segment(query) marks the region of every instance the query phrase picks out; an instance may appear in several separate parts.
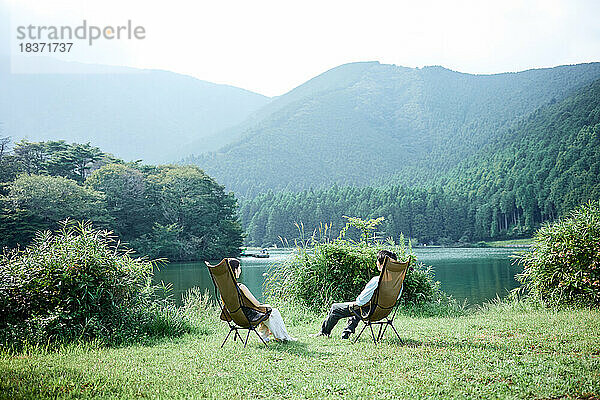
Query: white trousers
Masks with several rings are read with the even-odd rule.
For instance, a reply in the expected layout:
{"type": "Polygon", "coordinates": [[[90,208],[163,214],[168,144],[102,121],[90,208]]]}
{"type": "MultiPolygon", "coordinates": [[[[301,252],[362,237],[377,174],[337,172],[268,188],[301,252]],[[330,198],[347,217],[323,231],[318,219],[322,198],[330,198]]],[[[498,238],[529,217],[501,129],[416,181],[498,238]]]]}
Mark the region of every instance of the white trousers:
{"type": "Polygon", "coordinates": [[[269,319],[263,322],[269,329],[275,338],[279,340],[294,341],[297,340],[289,335],[287,331],[282,317],[280,313],[276,308],[272,308],[271,313],[269,319]]]}

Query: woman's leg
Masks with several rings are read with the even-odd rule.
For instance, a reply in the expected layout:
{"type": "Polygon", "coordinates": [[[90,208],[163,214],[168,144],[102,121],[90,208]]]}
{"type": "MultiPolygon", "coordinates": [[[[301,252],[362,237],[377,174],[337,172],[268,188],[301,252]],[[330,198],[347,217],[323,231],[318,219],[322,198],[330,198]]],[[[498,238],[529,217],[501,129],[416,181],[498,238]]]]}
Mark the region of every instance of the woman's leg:
{"type": "Polygon", "coordinates": [[[286,340],[295,341],[296,339],[289,335],[287,331],[282,317],[280,313],[276,308],[272,308],[270,318],[264,322],[271,332],[276,339],[282,340],[286,340]]]}
{"type": "Polygon", "coordinates": [[[268,337],[270,334],[271,333],[269,329],[266,325],[266,324],[262,322],[258,325],[257,330],[257,331],[262,338],[264,339],[268,339],[268,337]]]}

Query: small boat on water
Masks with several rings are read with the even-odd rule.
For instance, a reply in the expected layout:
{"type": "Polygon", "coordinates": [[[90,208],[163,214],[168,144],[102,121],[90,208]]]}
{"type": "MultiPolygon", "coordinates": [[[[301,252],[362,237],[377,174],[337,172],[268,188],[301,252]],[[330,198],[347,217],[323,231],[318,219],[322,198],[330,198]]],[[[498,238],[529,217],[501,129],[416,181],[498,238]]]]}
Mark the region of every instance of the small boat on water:
{"type": "Polygon", "coordinates": [[[263,258],[268,258],[271,256],[270,255],[267,249],[263,249],[256,253],[248,253],[244,250],[241,254],[242,257],[246,257],[263,258]]]}
{"type": "Polygon", "coordinates": [[[252,255],[256,258],[269,258],[270,256],[270,255],[266,249],[262,249],[259,253],[252,255]]]}

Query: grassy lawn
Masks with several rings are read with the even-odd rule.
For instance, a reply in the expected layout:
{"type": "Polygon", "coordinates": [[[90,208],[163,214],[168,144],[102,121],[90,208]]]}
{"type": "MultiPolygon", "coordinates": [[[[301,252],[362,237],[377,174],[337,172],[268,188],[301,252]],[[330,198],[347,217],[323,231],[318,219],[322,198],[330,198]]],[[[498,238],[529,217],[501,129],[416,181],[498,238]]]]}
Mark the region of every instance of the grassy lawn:
{"type": "Polygon", "coordinates": [[[342,326],[335,327],[333,338],[307,338],[308,334],[317,331],[320,320],[308,322],[300,317],[291,318],[290,332],[301,340],[296,343],[285,344],[271,343],[266,349],[253,337],[246,349],[230,340],[222,350],[218,348],[227,330],[215,319],[207,320],[210,327],[201,334],[161,340],[150,344],[111,348],[78,345],[51,352],[36,350],[17,355],[0,355],[0,397],[5,398],[224,398],[228,399],[247,398],[351,398],[536,398],[540,399],[571,398],[589,398],[600,393],[600,315],[599,311],[579,310],[556,311],[531,309],[521,306],[495,306],[468,316],[451,318],[427,318],[397,317],[395,324],[404,340],[402,345],[389,335],[376,347],[364,335],[356,345],[338,339],[342,326]]]}

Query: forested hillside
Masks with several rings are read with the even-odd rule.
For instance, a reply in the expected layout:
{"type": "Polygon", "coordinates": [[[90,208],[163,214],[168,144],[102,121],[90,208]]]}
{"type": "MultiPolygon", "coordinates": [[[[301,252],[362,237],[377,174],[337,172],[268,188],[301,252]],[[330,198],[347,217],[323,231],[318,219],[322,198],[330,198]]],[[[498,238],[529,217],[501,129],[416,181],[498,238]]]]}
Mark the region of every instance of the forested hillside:
{"type": "Polygon", "coordinates": [[[420,186],[433,183],[461,161],[475,153],[492,141],[516,120],[551,102],[561,101],[568,94],[600,77],[600,63],[584,64],[493,75],[470,75],[435,67],[412,69],[372,62],[348,64],[332,69],[288,93],[274,100],[242,124],[223,133],[229,138],[239,138],[217,152],[190,157],[186,161],[200,166],[241,197],[250,198],[270,190],[324,188],[334,184],[364,186],[389,184],[391,180],[401,185],[420,186]]]}
{"type": "MultiPolygon", "coordinates": [[[[143,160],[147,162],[172,162],[180,159],[189,142],[201,140],[203,151],[213,150],[228,143],[213,135],[219,131],[242,121],[253,112],[268,103],[269,98],[253,92],[230,86],[211,83],[187,76],[165,71],[90,65],[52,61],[47,70],[76,68],[77,73],[11,74],[8,68],[8,60],[0,58],[0,119],[4,136],[10,136],[15,141],[25,138],[31,141],[64,140],[68,142],[89,143],[126,160],[143,160]]],[[[41,58],[40,62],[50,62],[41,58]]]]}
{"type": "Polygon", "coordinates": [[[478,219],[492,221],[490,235],[520,225],[530,226],[534,223],[553,219],[566,213],[589,200],[600,198],[600,79],[560,102],[541,108],[527,118],[522,119],[498,136],[479,153],[462,163],[442,182],[443,186],[455,191],[468,194],[470,200],[480,205],[478,219]]]}
{"type": "Polygon", "coordinates": [[[364,218],[382,216],[386,217],[379,236],[397,238],[402,233],[422,243],[442,243],[471,242],[484,239],[529,236],[540,223],[561,216],[587,200],[600,198],[600,80],[580,89],[564,99],[542,107],[506,127],[476,154],[463,160],[444,177],[427,186],[405,186],[400,180],[380,187],[343,187],[336,185],[326,190],[316,190],[269,192],[243,202],[241,209],[242,224],[247,228],[248,242],[255,245],[279,243],[279,237],[295,238],[299,235],[294,223],[302,221],[309,232],[321,222],[333,223],[333,232],[339,231],[344,222],[342,215],[360,216],[364,218]]]}

